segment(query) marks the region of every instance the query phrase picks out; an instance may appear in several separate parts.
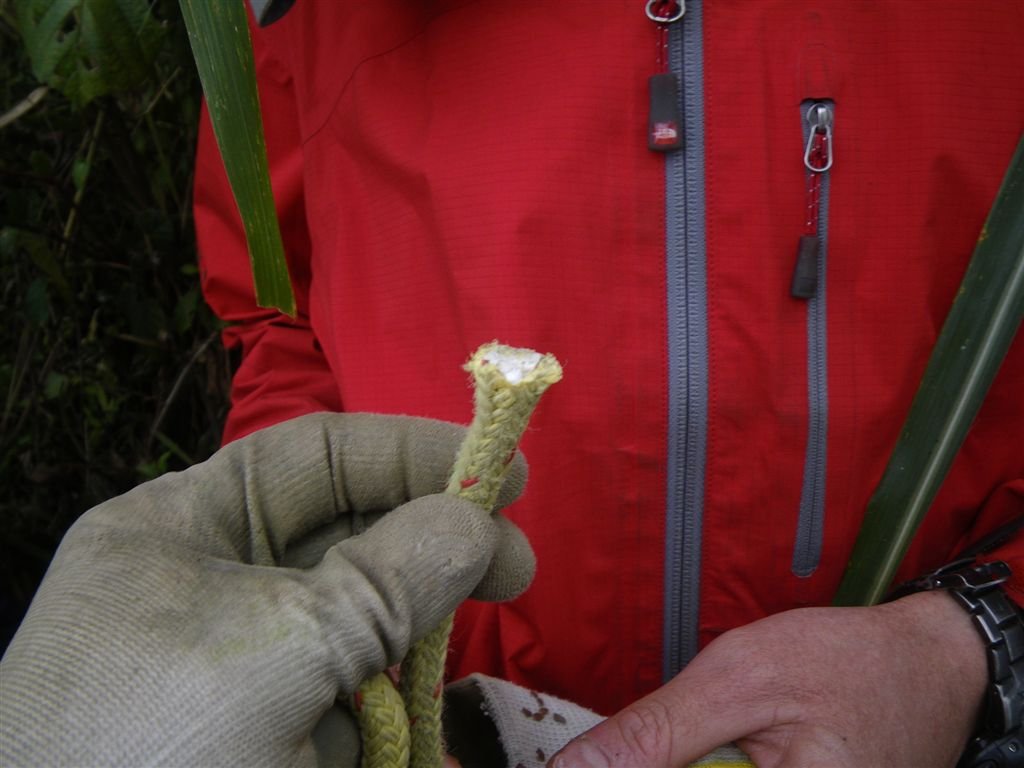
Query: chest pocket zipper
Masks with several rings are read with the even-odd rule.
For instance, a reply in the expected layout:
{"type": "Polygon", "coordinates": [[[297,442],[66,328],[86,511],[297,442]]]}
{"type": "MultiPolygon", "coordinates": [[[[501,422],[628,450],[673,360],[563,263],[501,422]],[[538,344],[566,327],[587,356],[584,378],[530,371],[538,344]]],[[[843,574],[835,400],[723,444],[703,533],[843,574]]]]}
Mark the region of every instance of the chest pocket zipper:
{"type": "Polygon", "coordinates": [[[833,141],[835,106],[832,100],[814,100],[801,103],[804,154],[802,159],[806,170],[807,196],[804,230],[799,240],[797,255],[790,291],[794,298],[807,301],[807,363],[808,431],[798,519],[791,569],[795,576],[810,577],[820,564],[824,527],[827,457],[828,405],[827,360],[827,292],[828,218],[831,177],[834,155],[833,141]]]}

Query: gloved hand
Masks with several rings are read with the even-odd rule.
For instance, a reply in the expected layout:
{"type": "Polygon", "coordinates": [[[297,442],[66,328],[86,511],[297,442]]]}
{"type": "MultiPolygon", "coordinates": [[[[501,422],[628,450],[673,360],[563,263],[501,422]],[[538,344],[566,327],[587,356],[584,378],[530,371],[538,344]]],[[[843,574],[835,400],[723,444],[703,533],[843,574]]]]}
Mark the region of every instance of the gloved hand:
{"type": "MultiPolygon", "coordinates": [[[[4,766],[55,765],[278,766],[356,764],[359,738],[339,696],[353,692],[362,680],[401,660],[408,648],[472,593],[492,562],[486,598],[508,598],[528,583],[533,564],[519,529],[463,500],[441,493],[464,430],[453,425],[405,417],[316,414],[273,427],[229,445],[201,465],[156,479],[87,512],[67,533],[23,623],[0,664],[0,761],[4,766]],[[366,533],[350,537],[353,521],[364,515],[381,517],[366,533]],[[285,563],[316,563],[307,568],[278,567],[285,563]]],[[[525,480],[525,462],[518,456],[503,493],[503,504],[517,496],[525,480]]]]}

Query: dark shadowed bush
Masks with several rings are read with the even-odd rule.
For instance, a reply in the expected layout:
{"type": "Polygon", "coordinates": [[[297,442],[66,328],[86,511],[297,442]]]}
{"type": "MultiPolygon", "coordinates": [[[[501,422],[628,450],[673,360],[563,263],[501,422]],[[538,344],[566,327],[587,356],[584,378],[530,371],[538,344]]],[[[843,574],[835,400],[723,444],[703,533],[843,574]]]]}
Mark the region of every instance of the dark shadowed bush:
{"type": "Polygon", "coordinates": [[[218,326],[199,295],[191,212],[192,163],[200,92],[177,2],[137,0],[19,0],[0,4],[0,154],[0,303],[6,316],[0,332],[0,579],[3,647],[23,613],[64,531],[84,510],[147,479],[206,458],[217,446],[225,408],[229,366],[219,341],[218,326]]]}

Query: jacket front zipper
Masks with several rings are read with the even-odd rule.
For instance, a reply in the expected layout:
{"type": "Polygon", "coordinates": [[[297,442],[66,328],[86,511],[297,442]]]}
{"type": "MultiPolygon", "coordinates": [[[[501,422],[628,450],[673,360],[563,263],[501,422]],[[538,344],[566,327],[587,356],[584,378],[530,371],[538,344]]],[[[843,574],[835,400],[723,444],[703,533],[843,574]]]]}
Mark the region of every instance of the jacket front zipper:
{"type": "Polygon", "coordinates": [[[820,564],[824,528],[828,416],[826,277],[831,170],[834,158],[833,140],[835,107],[831,100],[804,101],[800,106],[804,150],[803,159],[807,184],[807,209],[804,234],[800,236],[791,289],[794,298],[807,300],[807,379],[808,431],[797,527],[791,569],[797,577],[810,577],[820,564]]]}
{"type": "Polygon", "coordinates": [[[673,25],[669,34],[669,68],[679,79],[682,103],[683,148],[666,155],[666,270],[668,326],[668,408],[663,647],[663,676],[666,681],[676,675],[697,652],[708,407],[708,345],[705,228],[705,162],[702,1],[688,0],[682,21],[673,25]]]}

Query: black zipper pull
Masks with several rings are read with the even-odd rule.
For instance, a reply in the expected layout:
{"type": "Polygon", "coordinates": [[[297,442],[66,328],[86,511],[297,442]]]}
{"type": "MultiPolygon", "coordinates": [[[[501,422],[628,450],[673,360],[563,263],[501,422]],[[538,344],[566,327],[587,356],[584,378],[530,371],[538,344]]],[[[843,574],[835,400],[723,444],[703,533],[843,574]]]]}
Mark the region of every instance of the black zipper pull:
{"type": "Polygon", "coordinates": [[[673,73],[665,72],[653,75],[649,79],[649,91],[650,101],[648,125],[648,146],[651,151],[668,152],[683,148],[682,117],[679,95],[678,77],[673,73]]]}
{"type": "Polygon", "coordinates": [[[804,235],[799,238],[796,262],[792,278],[790,292],[794,298],[811,298],[816,294],[818,278],[818,259],[820,248],[820,241],[817,235],[804,235]]]}
{"type": "Polygon", "coordinates": [[[818,230],[820,217],[821,184],[823,175],[833,166],[832,139],[833,113],[829,104],[815,103],[808,109],[807,118],[810,128],[804,155],[804,164],[808,171],[807,202],[804,234],[799,239],[796,261],[789,291],[793,297],[808,299],[817,294],[820,241],[818,230]]]}
{"type": "Polygon", "coordinates": [[[670,152],[683,147],[683,119],[679,91],[678,75],[669,71],[667,51],[669,26],[681,20],[685,12],[685,0],[647,0],[645,10],[646,16],[658,26],[657,61],[659,72],[649,78],[648,146],[652,151],[670,152]]]}

